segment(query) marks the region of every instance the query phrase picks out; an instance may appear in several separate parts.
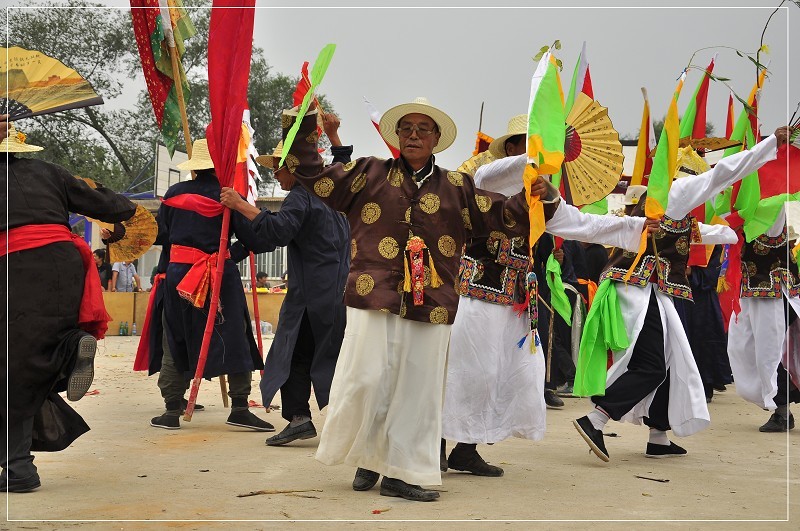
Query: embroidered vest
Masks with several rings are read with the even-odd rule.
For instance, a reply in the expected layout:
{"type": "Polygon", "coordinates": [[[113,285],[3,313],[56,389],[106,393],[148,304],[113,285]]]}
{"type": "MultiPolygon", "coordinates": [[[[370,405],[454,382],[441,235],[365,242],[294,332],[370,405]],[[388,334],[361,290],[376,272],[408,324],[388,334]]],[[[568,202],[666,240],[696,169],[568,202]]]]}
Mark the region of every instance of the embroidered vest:
{"type": "Polygon", "coordinates": [[[790,255],[785,225],[782,233],[775,237],[762,235],[743,246],[741,265],[742,272],[741,297],[764,298],[781,298],[781,284],[785,285],[790,297],[796,297],[800,292],[800,283],[798,275],[798,267],[793,254],[789,260],[787,268],[787,255],[790,255]]]}
{"type": "MultiPolygon", "coordinates": [[[[654,250],[652,237],[648,237],[646,250],[631,277],[626,283],[643,287],[653,278],[657,284],[657,289],[667,295],[692,300],[692,292],[686,273],[689,251],[691,242],[700,240],[699,231],[694,218],[688,215],[679,221],[665,216],[660,223],[660,230],[655,234],[656,246],[654,250]]],[[[614,248],[609,257],[609,264],[599,278],[601,282],[607,278],[619,282],[624,282],[623,279],[634,260],[636,253],[614,248]]],[[[642,216],[645,202],[643,197],[633,210],[632,215],[642,216]]]]}
{"type": "Polygon", "coordinates": [[[496,232],[487,238],[474,238],[465,245],[458,274],[456,288],[460,295],[491,303],[510,306],[525,299],[525,277],[531,265],[525,238],[508,239],[504,234],[496,232]]]}

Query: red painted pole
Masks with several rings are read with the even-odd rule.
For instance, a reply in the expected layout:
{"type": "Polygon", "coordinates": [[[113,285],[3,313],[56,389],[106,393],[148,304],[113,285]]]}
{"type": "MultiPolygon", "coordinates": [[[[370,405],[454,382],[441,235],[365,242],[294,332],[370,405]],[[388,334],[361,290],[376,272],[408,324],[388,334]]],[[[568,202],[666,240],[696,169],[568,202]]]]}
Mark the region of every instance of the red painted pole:
{"type": "Polygon", "coordinates": [[[229,208],[224,208],[221,233],[215,276],[215,280],[212,284],[212,296],[209,306],[208,315],[194,378],[192,382],[188,402],[183,419],[187,422],[191,420],[204,370],[205,364],[207,359],[210,342],[219,303],[220,292],[225,265],[228,252],[228,237],[231,213],[229,208]]]}
{"type": "MultiPolygon", "coordinates": [[[[254,314],[256,325],[257,340],[259,352],[262,360],[264,360],[263,344],[260,323],[260,314],[258,296],[256,285],[256,275],[255,256],[253,252],[249,252],[249,257],[250,265],[251,285],[253,302],[254,314]]],[[[261,373],[263,376],[263,369],[261,373]]]]}

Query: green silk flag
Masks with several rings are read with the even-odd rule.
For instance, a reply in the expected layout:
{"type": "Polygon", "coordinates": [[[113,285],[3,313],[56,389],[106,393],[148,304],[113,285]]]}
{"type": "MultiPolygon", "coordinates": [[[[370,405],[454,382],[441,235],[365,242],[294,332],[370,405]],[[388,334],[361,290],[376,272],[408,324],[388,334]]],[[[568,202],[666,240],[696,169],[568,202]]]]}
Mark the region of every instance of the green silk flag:
{"type": "MultiPolygon", "coordinates": [[[[757,172],[753,172],[742,179],[740,185],[738,193],[734,203],[733,208],[745,222],[745,227],[747,224],[747,220],[752,219],[755,214],[758,204],[761,198],[761,193],[759,180],[757,172]]],[[[745,144],[749,148],[755,145],[755,138],[749,120],[745,129],[745,144]]]]}
{"type": "Polygon", "coordinates": [[[606,197],[596,202],[586,205],[580,208],[580,211],[584,213],[600,215],[604,215],[608,214],[608,202],[606,197]]]}
{"type": "Polygon", "coordinates": [[[688,137],[697,139],[705,137],[706,106],[710,81],[710,75],[714,67],[715,60],[713,57],[710,63],[704,72],[684,113],[680,120],[680,138],[688,137]]]}
{"type": "Polygon", "coordinates": [[[659,139],[656,152],[648,182],[647,194],[645,206],[645,215],[651,219],[661,219],[664,215],[667,207],[670,187],[677,171],[677,159],[680,137],[680,132],[677,103],[686,75],[685,71],[681,76],[672,98],[659,139]]]}
{"type": "Polygon", "coordinates": [[[600,284],[593,300],[591,308],[584,324],[574,383],[573,394],[577,396],[600,396],[605,395],[607,371],[607,350],[618,351],[626,349],[630,346],[617,295],[617,284],[607,279],[600,284]]]}
{"type": "Polygon", "coordinates": [[[572,318],[572,310],[570,302],[566,294],[563,282],[561,276],[562,272],[561,265],[555,258],[553,254],[549,255],[546,265],[546,281],[551,293],[551,298],[550,302],[552,307],[564,320],[568,325],[572,325],[571,316],[572,318]]]}
{"type": "Polygon", "coordinates": [[[300,107],[297,118],[288,133],[286,138],[283,143],[282,154],[278,166],[282,166],[286,157],[289,153],[294,140],[317,88],[321,83],[331,61],[337,45],[331,43],[325,46],[320,52],[312,68],[310,75],[310,87],[305,95],[300,107]]]}
{"type": "Polygon", "coordinates": [[[539,175],[552,175],[559,172],[564,159],[564,148],[566,132],[565,125],[564,98],[557,65],[554,56],[548,51],[541,59],[533,76],[531,90],[528,120],[528,137],[527,152],[529,162],[535,163],[539,175]]]}

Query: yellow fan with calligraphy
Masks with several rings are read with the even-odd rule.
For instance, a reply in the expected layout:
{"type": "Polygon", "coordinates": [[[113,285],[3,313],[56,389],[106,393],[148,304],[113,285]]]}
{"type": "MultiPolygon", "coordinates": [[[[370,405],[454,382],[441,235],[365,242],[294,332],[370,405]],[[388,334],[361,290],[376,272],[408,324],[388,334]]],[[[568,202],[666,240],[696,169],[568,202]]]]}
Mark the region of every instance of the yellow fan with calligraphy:
{"type": "Polygon", "coordinates": [[[58,60],[35,50],[28,50],[18,47],[4,48],[2,65],[0,63],[0,84],[2,92],[0,99],[0,114],[10,114],[10,121],[67,110],[102,104],[103,100],[94,90],[89,82],[73,69],[66,66],[58,60]]]}
{"type": "Polygon", "coordinates": [[[581,92],[576,98],[572,108],[566,120],[565,158],[562,167],[562,177],[565,181],[572,204],[579,206],[596,202],[610,194],[620,181],[624,158],[618,132],[614,128],[606,108],[581,92]]]}

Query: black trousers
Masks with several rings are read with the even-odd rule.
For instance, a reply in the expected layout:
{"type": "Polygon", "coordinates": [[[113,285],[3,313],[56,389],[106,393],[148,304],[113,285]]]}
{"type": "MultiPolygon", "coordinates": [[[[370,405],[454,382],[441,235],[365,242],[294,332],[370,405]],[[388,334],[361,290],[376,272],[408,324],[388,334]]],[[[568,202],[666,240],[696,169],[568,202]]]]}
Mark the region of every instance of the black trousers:
{"type": "Polygon", "coordinates": [[[282,417],[289,422],[296,416],[304,416],[311,417],[309,402],[310,400],[312,383],[311,378],[311,367],[315,351],[315,344],[313,332],[306,312],[304,312],[292,356],[289,378],[281,387],[282,417]]]}
{"type": "MultiPolygon", "coordinates": [[[[17,481],[23,480],[37,473],[37,468],[33,463],[34,458],[31,454],[33,423],[33,417],[28,417],[9,427],[8,438],[8,445],[2,455],[2,475],[7,484],[11,484],[17,481]]],[[[3,444],[7,441],[3,436],[3,444]]]]}
{"type": "Polygon", "coordinates": [[[592,397],[593,402],[615,420],[619,420],[650,393],[657,389],[655,396],[649,410],[649,417],[644,418],[644,423],[650,427],[665,431],[669,429],[668,410],[669,386],[669,374],[666,367],[664,351],[664,334],[655,294],[651,293],[643,327],[638,337],[626,372],[619,377],[614,383],[607,387],[605,396],[592,397]]]}
{"type": "MultiPolygon", "coordinates": [[[[774,400],[777,406],[784,406],[790,403],[800,403],[800,392],[790,379],[782,362],[778,364],[777,373],[777,392],[774,400]]],[[[790,305],[786,302],[785,307],[785,314],[787,326],[791,326],[798,317],[790,305]]]]}

